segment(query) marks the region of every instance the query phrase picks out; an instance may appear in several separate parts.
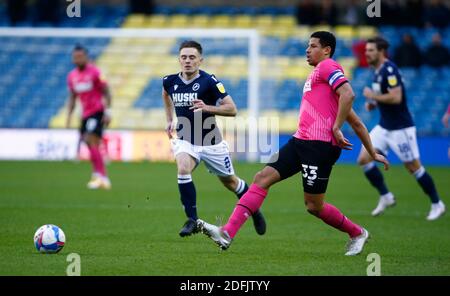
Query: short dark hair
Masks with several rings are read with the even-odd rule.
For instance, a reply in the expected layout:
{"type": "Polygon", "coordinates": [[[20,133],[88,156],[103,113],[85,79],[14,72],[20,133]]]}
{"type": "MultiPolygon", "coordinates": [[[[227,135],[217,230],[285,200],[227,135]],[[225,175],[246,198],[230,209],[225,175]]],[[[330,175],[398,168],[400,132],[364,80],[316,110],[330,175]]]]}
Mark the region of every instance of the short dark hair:
{"type": "Polygon", "coordinates": [[[310,38],[318,38],[320,43],[322,47],[330,46],[331,50],[330,55],[330,59],[334,54],[336,46],[336,39],[334,35],[330,32],[326,31],[317,31],[312,34],[311,34],[310,38]]]}
{"type": "Polygon", "coordinates": [[[376,37],[370,38],[367,41],[367,43],[374,43],[376,46],[377,50],[380,50],[378,51],[384,50],[386,53],[389,47],[389,42],[385,39],[379,36],[376,37]]]}
{"type": "Polygon", "coordinates": [[[76,44],[73,49],[73,51],[82,51],[86,54],[88,54],[88,50],[87,48],[80,44],[76,44]]]}
{"type": "Polygon", "coordinates": [[[202,48],[201,44],[196,41],[192,40],[187,40],[182,42],[179,48],[179,52],[180,51],[184,48],[196,48],[200,55],[202,54],[202,48]]]}

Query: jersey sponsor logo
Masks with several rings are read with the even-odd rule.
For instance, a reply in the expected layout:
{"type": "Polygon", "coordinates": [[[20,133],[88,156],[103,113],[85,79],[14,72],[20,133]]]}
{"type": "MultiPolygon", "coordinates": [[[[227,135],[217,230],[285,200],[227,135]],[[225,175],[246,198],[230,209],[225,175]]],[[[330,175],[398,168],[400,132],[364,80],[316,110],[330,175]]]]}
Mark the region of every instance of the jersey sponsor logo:
{"type": "Polygon", "coordinates": [[[389,73],[392,73],[393,71],[393,67],[389,66],[388,65],[387,69],[389,73]]]}
{"type": "Polygon", "coordinates": [[[195,83],[192,88],[193,91],[197,91],[200,87],[200,84],[199,83],[195,83]]]}
{"type": "Polygon", "coordinates": [[[389,86],[396,86],[398,82],[397,79],[398,78],[394,75],[390,75],[389,77],[388,75],[388,82],[389,86]]]}
{"type": "Polygon", "coordinates": [[[92,81],[87,81],[85,82],[82,81],[74,83],[74,88],[75,92],[80,93],[88,92],[92,90],[93,89],[93,85],[92,81]]]}
{"type": "Polygon", "coordinates": [[[176,83],[174,86],[174,91],[176,91],[178,87],[178,85],[176,83]]]}
{"type": "Polygon", "coordinates": [[[223,84],[219,82],[219,83],[216,84],[216,86],[220,92],[224,94],[226,92],[223,84]]]}
{"type": "Polygon", "coordinates": [[[192,102],[198,98],[198,94],[196,93],[174,93],[171,95],[175,107],[186,107],[191,106],[194,104],[192,102]]]}
{"type": "Polygon", "coordinates": [[[311,79],[310,79],[306,81],[303,88],[303,93],[308,92],[306,91],[311,91],[311,79]]]}

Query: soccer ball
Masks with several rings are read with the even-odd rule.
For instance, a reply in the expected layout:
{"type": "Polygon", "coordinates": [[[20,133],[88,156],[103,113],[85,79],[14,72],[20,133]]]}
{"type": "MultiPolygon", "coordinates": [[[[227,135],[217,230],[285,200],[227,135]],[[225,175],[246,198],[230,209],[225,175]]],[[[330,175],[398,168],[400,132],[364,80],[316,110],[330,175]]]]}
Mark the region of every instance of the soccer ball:
{"type": "Polygon", "coordinates": [[[60,251],[64,247],[65,241],[65,235],[63,231],[57,225],[48,224],[40,227],[36,232],[34,236],[34,244],[37,250],[42,253],[56,253],[60,251]]]}

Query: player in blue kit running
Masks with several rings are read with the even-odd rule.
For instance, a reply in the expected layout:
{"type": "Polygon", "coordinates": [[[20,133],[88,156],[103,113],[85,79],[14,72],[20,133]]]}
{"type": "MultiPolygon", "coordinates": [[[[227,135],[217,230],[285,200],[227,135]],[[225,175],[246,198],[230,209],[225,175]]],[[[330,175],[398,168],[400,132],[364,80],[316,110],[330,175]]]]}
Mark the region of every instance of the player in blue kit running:
{"type": "MultiPolygon", "coordinates": [[[[407,106],[405,90],[401,75],[396,65],[386,58],[386,53],[389,46],[388,42],[379,36],[368,40],[366,46],[366,56],[368,63],[376,70],[371,88],[367,87],[364,90],[364,95],[367,99],[366,110],[371,111],[378,107],[380,111],[380,121],[370,133],[371,139],[375,148],[382,154],[387,155],[389,148],[397,155],[407,169],[416,179],[422,189],[429,197],[431,201],[431,209],[427,217],[429,221],[438,219],[445,213],[445,207],[437,192],[432,178],[421,164],[416,136],[416,128],[407,106]]],[[[363,146],[357,161],[363,168],[365,174],[370,183],[378,190],[380,197],[377,207],[372,212],[372,216],[377,216],[396,203],[394,196],[387,188],[383,176],[363,146]]]]}
{"type": "MultiPolygon", "coordinates": [[[[216,124],[215,115],[226,116],[235,116],[237,112],[233,99],[226,91],[223,84],[213,75],[200,70],[200,66],[203,60],[201,45],[195,41],[184,41],[179,48],[179,60],[182,72],[164,77],[162,95],[165,107],[167,122],[167,133],[172,142],[172,146],[177,165],[178,179],[178,186],[185,213],[188,219],[179,233],[182,237],[198,232],[197,223],[196,191],[191,175],[202,159],[210,172],[218,177],[225,187],[236,194],[239,199],[248,189],[246,182],[236,176],[231,160],[228,145],[222,138],[221,133],[216,124]],[[177,137],[173,137],[174,121],[174,110],[177,118],[177,124],[176,129],[177,137]]],[[[263,215],[258,211],[252,215],[256,232],[261,235],[265,233],[266,227],[263,215]]]]}

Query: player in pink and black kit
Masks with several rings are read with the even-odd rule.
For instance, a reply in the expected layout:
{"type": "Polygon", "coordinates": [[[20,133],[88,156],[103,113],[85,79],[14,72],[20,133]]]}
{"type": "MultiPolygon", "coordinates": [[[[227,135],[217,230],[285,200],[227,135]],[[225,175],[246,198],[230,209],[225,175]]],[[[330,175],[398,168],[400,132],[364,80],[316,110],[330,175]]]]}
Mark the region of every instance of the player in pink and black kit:
{"type": "Polygon", "coordinates": [[[377,154],[373,147],[367,130],[352,108],[354,93],[344,74],[342,67],[332,59],[336,44],[335,36],[329,32],[320,31],[312,34],[306,51],[308,64],[315,67],[303,87],[303,96],[300,109],[298,129],[292,138],[272,157],[272,161],[266,165],[264,169],[256,174],[253,183],[247,192],[238,202],[227,224],[222,227],[215,226],[200,220],[198,224],[203,233],[210,237],[223,250],[227,249],[230,245],[237,232],[251,215],[260,208],[271,186],[300,172],[303,178],[304,198],[308,212],[335,228],[348,234],[350,239],[345,255],[356,255],[360,253],[369,236],[368,231],[355,223],[342,214],[340,210],[328,203],[324,202],[325,194],[332,167],[339,157],[342,149],[351,149],[352,144],[342,135],[341,128],[345,121],[348,121],[372,157],[377,161],[384,163],[386,170],[389,164],[383,155],[377,154]]]}
{"type": "Polygon", "coordinates": [[[67,81],[70,92],[70,96],[68,106],[68,114],[66,127],[70,127],[71,118],[75,105],[77,96],[79,98],[82,106],[82,119],[80,131],[81,136],[88,146],[90,154],[93,170],[92,178],[87,185],[89,189],[111,189],[111,182],[107,176],[104,162],[99,149],[102,137],[103,127],[108,125],[111,119],[110,109],[111,105],[111,96],[108,85],[101,77],[100,71],[96,66],[89,62],[87,49],[77,44],[72,53],[73,63],[77,66],[68,74],[67,81]]]}

